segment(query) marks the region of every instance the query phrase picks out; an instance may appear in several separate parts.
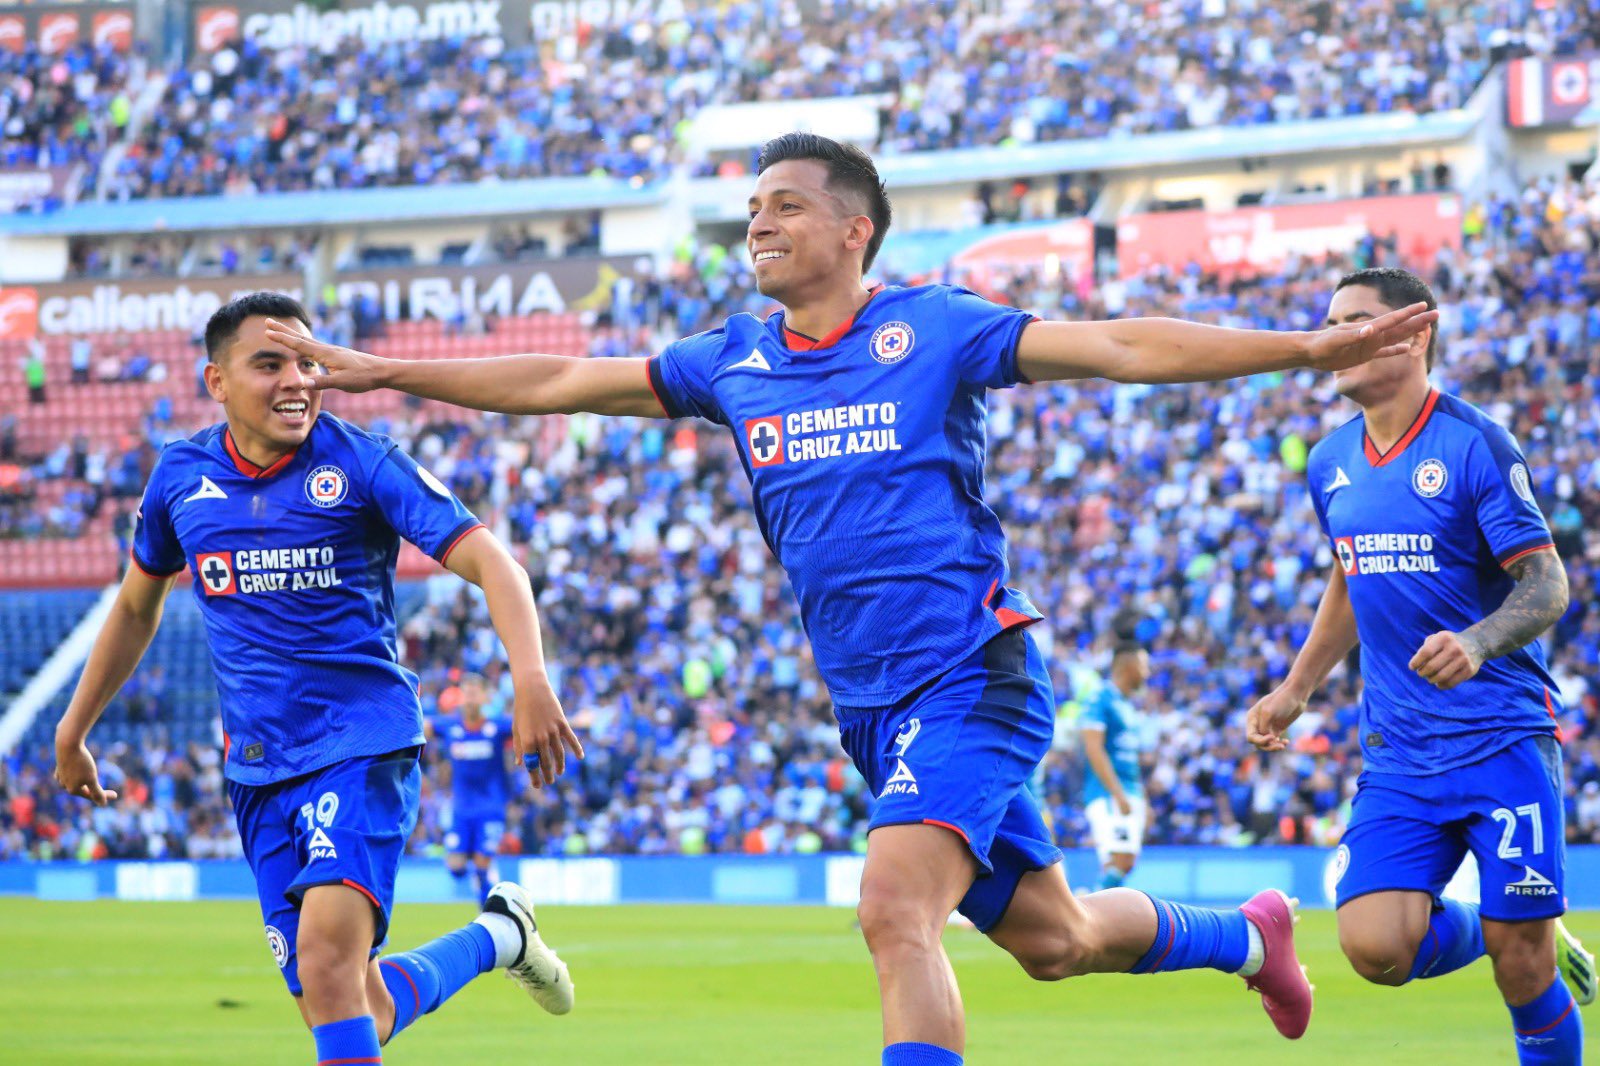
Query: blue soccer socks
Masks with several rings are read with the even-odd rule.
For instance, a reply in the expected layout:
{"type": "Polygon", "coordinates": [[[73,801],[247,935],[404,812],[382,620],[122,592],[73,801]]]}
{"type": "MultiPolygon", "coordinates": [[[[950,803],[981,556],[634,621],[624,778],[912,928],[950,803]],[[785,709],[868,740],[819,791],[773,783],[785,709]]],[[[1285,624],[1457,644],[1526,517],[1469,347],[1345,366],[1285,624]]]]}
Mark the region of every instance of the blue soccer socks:
{"type": "Polygon", "coordinates": [[[386,956],[380,959],[380,973],[395,1003],[395,1019],[391,1040],[420,1017],[435,1010],[474,978],[495,968],[497,954],[494,938],[481,924],[473,923],[411,951],[386,956]]]}
{"type": "Polygon", "coordinates": [[[1250,952],[1250,920],[1239,910],[1216,910],[1173,903],[1150,896],[1157,915],[1157,932],[1152,946],[1128,972],[1139,974],[1209,967],[1230,973],[1237,973],[1245,964],[1250,952]]]}
{"type": "Polygon", "coordinates": [[[381,1062],[381,1052],[374,1019],[370,1014],[317,1026],[312,1029],[317,1055],[318,1066],[353,1066],[357,1064],[375,1064],[381,1062]]]}
{"type": "Polygon", "coordinates": [[[960,1054],[936,1045],[914,1042],[900,1042],[884,1048],[880,1066],[962,1066],[963,1058],[960,1054]]]}
{"type": "Polygon", "coordinates": [[[1438,977],[1462,968],[1485,954],[1485,950],[1478,906],[1446,898],[1431,916],[1429,928],[1419,947],[1407,980],[1438,977]]]}
{"type": "Polygon", "coordinates": [[[1515,1030],[1519,1063],[1523,1066],[1575,1066],[1582,1062],[1583,1044],[1583,1030],[1580,1013],[1570,991],[1558,975],[1553,974],[1552,984],[1545,992],[1528,1004],[1520,1007],[1509,1006],[1515,1030]]]}

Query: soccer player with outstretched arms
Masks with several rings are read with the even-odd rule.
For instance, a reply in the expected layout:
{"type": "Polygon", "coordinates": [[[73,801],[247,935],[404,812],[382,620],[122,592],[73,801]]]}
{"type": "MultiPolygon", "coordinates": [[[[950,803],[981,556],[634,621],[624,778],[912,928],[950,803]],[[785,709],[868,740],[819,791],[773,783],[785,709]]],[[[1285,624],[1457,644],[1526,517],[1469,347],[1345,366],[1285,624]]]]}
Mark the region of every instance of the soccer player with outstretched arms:
{"type": "MultiPolygon", "coordinates": [[[[1537,640],[1563,613],[1569,600],[1566,574],[1534,495],[1528,466],[1512,436],[1477,408],[1433,388],[1428,381],[1437,342],[1432,329],[1414,336],[1405,355],[1338,371],[1335,388],[1361,411],[1314,446],[1306,470],[1311,502],[1335,558],[1314,624],[1285,681],[1248,711],[1248,740],[1266,752],[1284,750],[1286,733],[1322,682],[1359,642],[1363,691],[1359,726],[1363,765],[1349,826],[1336,855],[1340,947],[1361,977],[1384,986],[1443,976],[1487,954],[1513,1023],[1521,1064],[1574,1064],[1582,1061],[1582,1026],[1573,993],[1558,976],[1558,962],[1583,1003],[1594,1000],[1594,961],[1557,921],[1565,909],[1562,768],[1555,717],[1558,694],[1537,640]],[[1469,851],[1478,861],[1481,903],[1474,905],[1440,895],[1469,851]]],[[[1436,303],[1425,281],[1402,269],[1372,268],[1345,276],[1336,289],[1326,318],[1330,329],[1381,319],[1400,306],[1436,303]]]]}
{"type": "Polygon", "coordinates": [[[446,487],[390,441],[320,411],[316,363],[266,336],[268,322],[308,340],[311,322],[297,301],[278,293],[255,293],[220,308],[207,323],[205,382],[227,419],[163,449],[137,514],[131,565],[56,734],[57,780],[66,791],[102,806],[118,798],[102,788],[87,740],[93,724],[142,658],[160,622],[164,600],[181,570],[191,571],[214,662],[224,728],[224,771],[246,857],[255,875],[269,948],[312,1033],[319,1062],[379,1062],[383,1045],[483,972],[500,967],[552,1014],[570,1011],[574,996],[565,966],[540,939],[527,895],[513,882],[495,887],[477,921],[414,950],[377,958],[389,926],[399,861],[417,819],[423,726],[415,676],[397,661],[393,576],[401,536],[485,592],[493,625],[506,647],[515,683],[514,742],[551,783],[564,768],[566,750],[583,754],[546,677],[534,604],[525,572],[446,487]]]}
{"type": "Polygon", "coordinates": [[[1023,592],[1008,586],[1005,537],[983,494],[986,391],[1031,382],[1093,377],[1150,383],[1213,380],[1299,367],[1339,369],[1398,352],[1435,317],[1421,306],[1310,334],[1236,330],[1158,319],[1081,323],[1045,322],[951,286],[868,287],[863,280],[886,234],[892,210],[874,164],[863,152],[819,136],[797,132],[767,142],[749,204],[747,243],[759,289],[783,308],[766,320],[742,313],[649,359],[593,359],[532,355],[480,360],[394,361],[321,344],[287,331],[270,335],[329,369],[322,386],[359,391],[383,386],[468,407],[515,413],[576,412],[711,420],[730,429],[751,484],[755,512],[766,541],[789,575],[848,752],[875,794],[858,914],[879,980],[886,1066],[960,1063],[965,1041],[965,1014],[940,934],[956,908],[1037,978],[1208,967],[1244,974],[1285,1036],[1299,1037],[1310,1018],[1312,995],[1293,948],[1291,900],[1270,890],[1230,912],[1188,907],[1122,888],[1075,898],[1026,783],[1051,744],[1055,705],[1048,673],[1027,627],[1042,617],[1023,592]]]}

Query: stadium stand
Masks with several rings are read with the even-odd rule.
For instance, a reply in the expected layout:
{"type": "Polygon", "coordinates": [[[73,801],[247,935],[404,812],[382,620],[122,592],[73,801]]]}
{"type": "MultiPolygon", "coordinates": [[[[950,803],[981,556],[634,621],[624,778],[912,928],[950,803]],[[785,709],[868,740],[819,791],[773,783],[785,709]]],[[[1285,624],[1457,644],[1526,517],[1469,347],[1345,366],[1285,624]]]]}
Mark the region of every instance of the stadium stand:
{"type": "MultiPolygon", "coordinates": [[[[549,636],[557,687],[590,752],[566,788],[523,793],[510,805],[505,851],[532,854],[812,851],[860,847],[869,797],[843,755],[789,595],[755,528],[735,455],[722,431],[702,424],[477,416],[380,393],[332,398],[329,407],[391,433],[482,514],[503,524],[531,572],[549,636]]],[[[1243,712],[1268,678],[1279,675],[1308,627],[1327,557],[1300,477],[1309,446],[1346,417],[1312,374],[1266,376],[1242,385],[1158,389],[1086,383],[991,394],[990,498],[1010,531],[1014,580],[1044,606],[1061,707],[1059,745],[1036,784],[1064,841],[1083,838],[1077,798],[1084,770],[1071,736],[1076,705],[1088,696],[1112,613],[1130,601],[1147,613],[1156,670],[1150,701],[1159,737],[1148,758],[1154,842],[1240,844],[1255,841],[1330,843],[1344,823],[1359,761],[1353,735],[1356,693],[1349,675],[1327,688],[1296,735],[1295,753],[1263,774],[1238,735],[1243,712]]],[[[1523,443],[1573,583],[1572,607],[1550,639],[1564,702],[1570,840],[1600,842],[1600,695],[1591,679],[1600,665],[1600,411],[1594,338],[1600,335],[1600,185],[1550,180],[1464,213],[1462,247],[1424,265],[1444,305],[1439,382],[1504,421],[1523,443]]],[[[69,805],[48,787],[50,712],[5,764],[10,810],[0,812],[0,855],[229,854],[209,724],[212,706],[187,594],[177,595],[153,655],[96,739],[131,787],[110,814],[69,805]]],[[[192,388],[195,348],[187,336],[125,338],[167,369],[167,381],[76,386],[96,398],[72,407],[65,352],[49,345],[50,395],[15,427],[12,454],[34,496],[5,511],[4,536],[18,538],[45,513],[96,484],[78,472],[69,440],[84,437],[108,502],[83,512],[76,539],[0,540],[0,565],[12,567],[26,550],[41,575],[114,558],[99,547],[161,441],[212,416],[192,388]]],[[[664,334],[690,333],[734,309],[760,309],[741,257],[704,247],[672,269],[626,279],[603,314],[501,319],[474,337],[442,323],[393,323],[369,345],[388,354],[436,357],[538,349],[599,357],[649,353],[664,334]]],[[[1087,290],[1035,273],[984,276],[985,292],[1052,317],[1167,314],[1232,325],[1312,328],[1340,271],[1397,260],[1393,244],[1375,233],[1333,260],[1292,259],[1274,273],[1223,278],[1200,269],[1156,269],[1087,290]]],[[[430,712],[450,710],[461,670],[483,671],[501,707],[510,691],[481,604],[449,578],[414,587],[400,637],[430,712]]],[[[429,789],[414,849],[436,848],[448,821],[447,795],[429,789]]],[[[20,378],[3,395],[21,404],[20,378]]]]}
{"type": "MultiPolygon", "coordinates": [[[[1226,5],[1185,0],[1135,5],[987,5],[947,0],[931,3],[834,3],[831,18],[801,25],[784,20],[779,3],[693,3],[685,19],[592,32],[570,58],[490,39],[387,44],[350,41],[335,49],[269,48],[252,38],[169,68],[165,93],[104,184],[110,199],[387,186],[546,176],[607,175],[649,182],[685,160],[683,130],[704,104],[868,96],[880,101],[879,151],[894,152],[1037,142],[1392,112],[1423,113],[1460,106],[1488,71],[1495,51],[1566,54],[1600,41],[1591,7],[1503,0],[1491,5],[1424,5],[1405,0],[1379,0],[1285,8],[1249,4],[1244,19],[1226,5]]],[[[7,134],[6,150],[88,156],[89,130],[37,133],[31,127],[7,134]]],[[[700,173],[742,173],[752,160],[735,157],[690,159],[700,173]]],[[[46,84],[60,64],[46,64],[22,84],[46,84]]],[[[115,72],[107,70],[100,93],[115,92],[115,72]]]]}

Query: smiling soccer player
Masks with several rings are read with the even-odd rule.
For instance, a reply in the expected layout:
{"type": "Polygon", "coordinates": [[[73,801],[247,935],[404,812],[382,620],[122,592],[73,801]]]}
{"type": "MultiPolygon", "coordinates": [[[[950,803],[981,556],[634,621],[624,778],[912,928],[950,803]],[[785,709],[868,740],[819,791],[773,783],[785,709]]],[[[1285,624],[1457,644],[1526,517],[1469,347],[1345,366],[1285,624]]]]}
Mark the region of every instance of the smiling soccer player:
{"type": "Polygon", "coordinates": [[[1293,952],[1290,900],[1269,890],[1232,912],[1186,907],[1123,888],[1075,898],[1026,783],[1050,746],[1055,706],[1048,673],[1027,628],[1042,617],[1022,592],[1007,586],[1006,538],[984,498],[985,391],[1039,381],[1102,377],[1139,383],[1211,380],[1303,366],[1335,369],[1398,353],[1434,316],[1420,307],[1312,334],[1233,330],[1161,319],[1050,324],[951,286],[869,287],[863,281],[890,227],[891,205],[871,159],[861,151],[812,134],[791,133],[765,144],[750,205],[747,243],[759,289],[784,307],[767,321],[741,313],[648,359],[593,359],[532,355],[496,359],[405,362],[380,359],[276,330],[268,335],[329,367],[319,386],[359,391],[383,386],[480,409],[522,413],[573,411],[660,417],[698,416],[729,427],[749,477],[759,527],[791,579],[819,668],[834,701],[843,744],[875,793],[858,916],[879,977],[887,1065],[959,1063],[965,1042],[965,1012],[940,937],[955,907],[1037,978],[1208,967],[1248,975],[1281,1033],[1298,1038],[1309,1020],[1313,995],[1293,952]]]}
{"type": "Polygon", "coordinates": [[[400,859],[418,816],[422,722],[415,677],[397,661],[393,582],[400,535],[483,591],[515,678],[514,735],[519,752],[539,757],[544,784],[563,771],[566,749],[583,754],[546,677],[527,574],[446,487],[389,441],[320,411],[316,363],[265,336],[268,318],[308,339],[311,321],[295,300],[277,293],[255,293],[220,308],[206,326],[206,385],[227,419],[163,449],[137,516],[132,565],[56,734],[57,780],[68,792],[103,806],[117,795],[103,790],[86,741],[92,726],[148,648],[176,575],[190,569],[215,664],[226,745],[224,768],[244,850],[256,879],[269,948],[315,1039],[319,1062],[379,1062],[380,1046],[485,971],[501,967],[551,1013],[566,1013],[574,1000],[566,968],[540,938],[526,893],[513,882],[495,887],[477,921],[413,951],[375,958],[387,935],[400,859]]]}

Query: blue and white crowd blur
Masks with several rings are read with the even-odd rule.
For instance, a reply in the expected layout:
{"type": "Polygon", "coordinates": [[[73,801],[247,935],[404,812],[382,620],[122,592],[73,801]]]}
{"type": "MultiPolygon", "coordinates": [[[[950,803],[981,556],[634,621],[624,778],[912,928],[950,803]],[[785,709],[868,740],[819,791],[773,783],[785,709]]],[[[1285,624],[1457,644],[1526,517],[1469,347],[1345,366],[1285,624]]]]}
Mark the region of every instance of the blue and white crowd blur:
{"type": "MultiPolygon", "coordinates": [[[[784,852],[861,849],[871,798],[845,758],[787,586],[758,534],[733,446],[719,426],[578,416],[550,423],[465,413],[380,423],[482,515],[502,527],[527,564],[543,615],[556,687],[590,754],[554,790],[524,790],[508,805],[505,854],[784,852]]],[[[1146,696],[1151,843],[1336,843],[1361,764],[1354,734],[1359,687],[1352,671],[1337,671],[1279,756],[1258,757],[1243,740],[1243,712],[1283,674],[1308,629],[1331,559],[1308,504],[1302,472],[1309,447],[1352,414],[1320,376],[1299,372],[1230,385],[1151,388],[1092,382],[990,393],[989,498],[1010,532],[1012,578],[1048,615],[1040,627],[1060,700],[1057,744],[1034,785],[1064,845],[1086,843],[1074,718],[1107,666],[1110,618],[1129,603],[1142,610],[1155,673],[1146,696]]],[[[1600,842],[1600,355],[1600,185],[1551,180],[1530,185],[1520,198],[1470,206],[1463,216],[1464,248],[1421,266],[1442,300],[1439,386],[1485,408],[1520,439],[1572,582],[1571,609],[1546,639],[1563,703],[1569,840],[1600,842]]],[[[0,764],[0,857],[64,858],[237,855],[214,744],[163,739],[189,688],[159,667],[138,672],[108,716],[138,722],[139,741],[101,745],[102,766],[124,798],[100,811],[64,797],[50,784],[48,744],[21,748],[0,764]]],[[[1301,329],[1319,325],[1334,281],[1346,268],[1398,262],[1395,250],[1373,236],[1336,260],[1292,262],[1270,275],[1225,281],[1190,266],[1087,287],[1028,273],[988,280],[993,296],[1054,318],[1165,314],[1230,325],[1301,329]]],[[[671,269],[619,281],[611,308],[592,321],[592,357],[650,354],[666,339],[712,325],[732,310],[767,310],[737,249],[688,248],[671,269]]],[[[492,714],[505,714],[511,688],[482,603],[450,577],[432,580],[400,628],[403,660],[419,673],[426,712],[449,713],[465,670],[489,679],[492,714]]],[[[154,449],[184,428],[155,411],[126,471],[105,454],[76,457],[69,445],[26,472],[40,481],[106,467],[97,505],[129,510],[154,449]]],[[[413,853],[438,854],[451,812],[433,766],[413,853]]],[[[18,500],[0,510],[0,536],[31,535],[40,518],[18,500]]]]}
{"type": "Polygon", "coordinates": [[[684,163],[702,172],[746,173],[753,158],[688,158],[685,127],[706,104],[872,94],[882,99],[878,153],[1038,142],[1389,112],[1423,113],[1462,105],[1496,59],[1518,54],[1563,55],[1600,45],[1600,16],[1592,3],[1347,0],[1342,4],[1284,5],[1258,0],[1167,0],[1138,4],[1029,5],[992,0],[831,0],[828,17],[804,20],[792,0],[690,1],[686,17],[587,30],[565,45],[508,46],[496,39],[274,48],[246,39],[159,68],[167,87],[141,129],[127,117],[150,63],[78,46],[62,56],[0,55],[0,157],[8,166],[86,163],[80,191],[121,199],[423,184],[500,178],[601,175],[649,181],[684,163]],[[114,143],[120,152],[105,174],[98,165],[114,143]]]}

